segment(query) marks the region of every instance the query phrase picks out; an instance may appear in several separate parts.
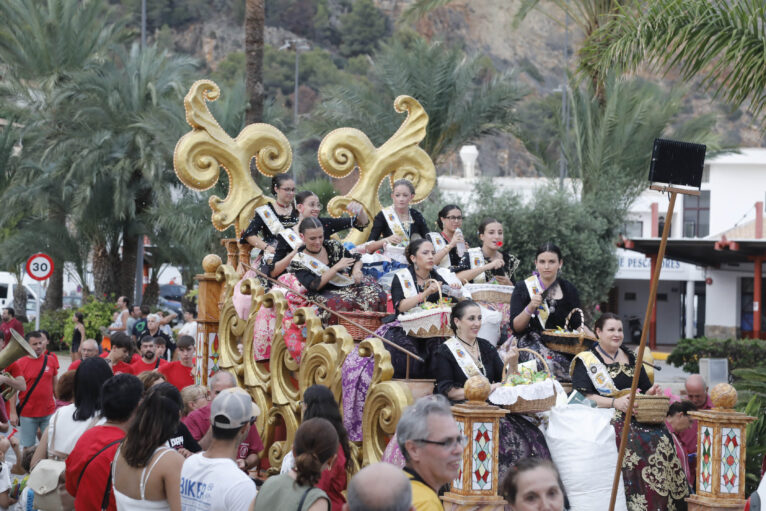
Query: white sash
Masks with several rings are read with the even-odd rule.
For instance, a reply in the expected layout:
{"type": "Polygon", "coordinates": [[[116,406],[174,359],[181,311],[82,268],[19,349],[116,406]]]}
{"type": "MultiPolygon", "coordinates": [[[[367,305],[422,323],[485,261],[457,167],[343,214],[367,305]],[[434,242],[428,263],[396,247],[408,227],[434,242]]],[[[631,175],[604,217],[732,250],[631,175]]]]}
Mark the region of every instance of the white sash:
{"type": "MultiPolygon", "coordinates": [[[[474,269],[475,268],[480,267],[486,264],[481,247],[476,247],[468,249],[468,253],[470,265],[470,268],[474,269]]],[[[472,282],[477,283],[486,283],[486,275],[483,271],[473,279],[472,282]]]]}
{"type": "Polygon", "coordinates": [[[256,212],[262,220],[271,233],[276,236],[278,233],[284,229],[284,226],[281,224],[273,210],[269,205],[266,205],[256,208],[256,212]]]}
{"type": "Polygon", "coordinates": [[[289,244],[292,249],[298,248],[302,244],[301,240],[299,236],[292,228],[286,228],[279,231],[279,235],[289,244]]]}
{"type": "MultiPolygon", "coordinates": [[[[299,252],[294,258],[293,260],[300,264],[316,275],[321,276],[330,269],[327,265],[315,258],[303,252],[299,252]]],[[[337,273],[330,281],[331,284],[340,287],[345,287],[354,284],[353,279],[345,275],[337,273]]]]}
{"type": "Polygon", "coordinates": [[[585,351],[578,354],[572,362],[570,366],[570,376],[574,371],[575,363],[578,358],[583,362],[590,379],[599,394],[608,397],[614,397],[619,394],[624,392],[618,390],[615,385],[605,365],[590,351],[585,351]]]}
{"type": "Polygon", "coordinates": [[[401,246],[405,246],[410,243],[410,238],[404,228],[404,227],[395,211],[393,205],[382,210],[383,215],[389,228],[393,234],[400,236],[402,239],[401,246]]]}
{"type": "Polygon", "coordinates": [[[481,370],[475,361],[471,356],[464,348],[461,342],[456,337],[452,337],[444,342],[457,362],[459,366],[467,378],[478,375],[483,376],[483,367],[481,370]]]}
{"type": "Polygon", "coordinates": [[[399,281],[405,298],[410,298],[416,296],[418,292],[415,281],[413,280],[412,275],[409,268],[403,268],[396,271],[395,274],[399,281]]]}
{"type": "MultiPolygon", "coordinates": [[[[427,237],[431,242],[434,246],[435,253],[437,253],[448,246],[447,242],[441,234],[436,232],[431,232],[427,234],[427,237]]],[[[449,253],[442,258],[438,266],[444,268],[449,268],[451,264],[449,253]]]]}
{"type": "MultiPolygon", "coordinates": [[[[537,294],[541,294],[544,290],[544,288],[536,275],[532,275],[524,281],[530,296],[530,297],[537,294]]],[[[535,312],[544,330],[550,313],[548,307],[547,303],[543,300],[541,304],[535,312]]]]}

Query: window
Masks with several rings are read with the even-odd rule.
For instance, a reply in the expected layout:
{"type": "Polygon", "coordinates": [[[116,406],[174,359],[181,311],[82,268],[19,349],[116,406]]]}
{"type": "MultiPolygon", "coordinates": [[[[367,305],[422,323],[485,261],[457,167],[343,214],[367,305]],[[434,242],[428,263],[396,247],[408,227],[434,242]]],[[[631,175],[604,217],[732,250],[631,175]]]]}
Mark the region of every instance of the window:
{"type": "Polygon", "coordinates": [[[630,220],[625,222],[623,226],[622,233],[626,238],[631,239],[641,238],[643,235],[643,221],[632,221],[630,220]]]}
{"type": "Polygon", "coordinates": [[[6,299],[7,297],[8,290],[8,286],[4,284],[0,285],[0,299],[6,299]]]}
{"type": "Polygon", "coordinates": [[[683,236],[689,238],[698,237],[706,237],[709,233],[710,209],[710,190],[702,190],[700,196],[694,196],[688,195],[684,197],[683,224],[683,236]]]}

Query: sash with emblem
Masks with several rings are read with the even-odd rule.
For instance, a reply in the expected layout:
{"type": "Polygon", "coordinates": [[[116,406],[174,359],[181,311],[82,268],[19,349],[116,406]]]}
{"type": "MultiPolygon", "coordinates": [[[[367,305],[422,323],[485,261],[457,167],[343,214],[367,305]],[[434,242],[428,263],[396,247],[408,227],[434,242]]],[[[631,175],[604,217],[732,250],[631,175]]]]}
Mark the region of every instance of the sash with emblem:
{"type": "Polygon", "coordinates": [[[399,281],[405,298],[410,298],[416,296],[418,291],[417,290],[416,284],[409,269],[410,268],[403,268],[396,271],[395,274],[396,277],[399,281]]]}
{"type": "MultiPolygon", "coordinates": [[[[537,294],[541,294],[544,290],[544,288],[536,275],[532,275],[524,281],[530,296],[530,297],[537,294]]],[[[541,304],[536,310],[536,314],[543,328],[544,328],[550,313],[548,307],[547,303],[543,300],[541,304]]]]}
{"type": "Polygon", "coordinates": [[[300,238],[298,234],[291,228],[282,229],[279,234],[288,244],[291,248],[295,249],[299,247],[302,243],[300,238]]]}
{"type": "MultiPolygon", "coordinates": [[[[437,253],[448,246],[447,242],[441,234],[436,232],[432,232],[427,234],[427,238],[430,240],[434,247],[435,253],[437,253]]],[[[438,266],[442,268],[448,268],[451,266],[450,261],[450,257],[448,253],[446,256],[442,258],[438,266]]]]}
{"type": "MultiPolygon", "coordinates": [[[[313,273],[321,277],[325,273],[331,268],[317,259],[303,252],[299,252],[292,260],[306,268],[313,273]]],[[[354,284],[353,279],[345,275],[337,273],[330,281],[331,284],[340,287],[345,287],[354,284]]]]}
{"type": "MultiPolygon", "coordinates": [[[[468,255],[470,264],[470,268],[475,268],[480,267],[486,264],[484,256],[481,247],[476,247],[468,249],[468,255]]],[[[478,283],[486,283],[486,277],[485,272],[482,272],[474,278],[471,282],[478,283]]]]}
{"type": "Polygon", "coordinates": [[[262,220],[271,233],[276,236],[278,233],[284,229],[283,225],[281,224],[272,208],[268,204],[260,207],[256,208],[256,212],[262,220]]]}
{"type": "Polygon", "coordinates": [[[570,376],[573,374],[576,360],[580,359],[586,368],[589,378],[600,395],[611,397],[619,397],[625,394],[625,391],[621,391],[617,389],[605,365],[590,351],[584,351],[575,356],[570,366],[570,376]]]}
{"type": "Polygon", "coordinates": [[[388,226],[392,233],[401,237],[402,239],[401,246],[405,246],[409,244],[410,238],[404,228],[404,227],[395,211],[393,205],[382,210],[384,218],[388,226]]]}
{"type": "Polygon", "coordinates": [[[483,366],[477,366],[476,362],[470,354],[465,349],[461,342],[456,337],[452,337],[445,342],[446,347],[447,346],[463,372],[467,378],[478,375],[484,375],[484,370],[483,366]]]}

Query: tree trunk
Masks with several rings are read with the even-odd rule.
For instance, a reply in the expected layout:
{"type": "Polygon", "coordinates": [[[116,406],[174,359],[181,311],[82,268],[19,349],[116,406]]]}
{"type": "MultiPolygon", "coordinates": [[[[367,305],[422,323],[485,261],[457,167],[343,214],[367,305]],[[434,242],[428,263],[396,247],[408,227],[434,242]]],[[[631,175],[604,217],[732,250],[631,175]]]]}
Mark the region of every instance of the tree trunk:
{"type": "Polygon", "coordinates": [[[130,303],[133,303],[134,299],[136,272],[136,265],[144,262],[137,263],[137,251],[139,239],[139,235],[131,230],[129,224],[126,223],[123,229],[122,244],[122,259],[120,264],[119,285],[119,294],[128,297],[130,303]]]}
{"type": "Polygon", "coordinates": [[[24,265],[22,264],[16,274],[17,284],[14,288],[13,297],[13,306],[16,318],[23,323],[29,321],[26,314],[27,298],[27,294],[22,282],[25,274],[24,265]]]}
{"type": "Polygon", "coordinates": [[[53,257],[54,263],[54,270],[50,278],[48,285],[44,302],[41,307],[41,310],[50,311],[61,309],[63,305],[63,289],[64,273],[63,262],[53,257]]]}
{"type": "Polygon", "coordinates": [[[92,266],[94,285],[94,294],[97,299],[109,298],[111,295],[116,294],[117,286],[116,272],[117,268],[116,264],[105,243],[98,243],[93,246],[92,262],[92,266]]]}
{"type": "Polygon", "coordinates": [[[246,123],[250,124],[262,121],[264,97],[263,70],[264,37],[265,27],[265,0],[246,0],[245,15],[245,42],[246,64],[246,86],[249,104],[246,110],[246,123]]]}
{"type": "Polygon", "coordinates": [[[142,305],[147,305],[151,307],[156,307],[158,302],[159,292],[158,276],[158,272],[155,268],[151,268],[151,274],[150,281],[145,288],[143,296],[142,305]]]}

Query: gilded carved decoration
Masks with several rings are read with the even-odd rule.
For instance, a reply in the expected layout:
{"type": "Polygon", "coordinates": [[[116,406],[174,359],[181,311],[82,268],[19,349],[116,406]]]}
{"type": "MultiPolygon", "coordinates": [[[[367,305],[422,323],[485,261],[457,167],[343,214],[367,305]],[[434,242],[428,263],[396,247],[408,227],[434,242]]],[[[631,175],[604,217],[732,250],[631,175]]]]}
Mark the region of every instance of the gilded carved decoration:
{"type": "MultiPolygon", "coordinates": [[[[341,216],[351,201],[357,201],[364,207],[369,218],[373,219],[382,208],[378,195],[378,190],[384,179],[388,178],[392,184],[396,179],[406,178],[415,185],[414,203],[424,200],[430,193],[436,183],[436,174],[434,165],[428,154],[418,144],[425,138],[428,116],[419,102],[410,96],[403,95],[396,98],[393,106],[397,112],[407,112],[407,117],[395,134],[377,149],[365,134],[359,130],[351,128],[339,128],[329,133],[321,142],[318,152],[318,161],[325,173],[335,178],[341,178],[350,174],[355,168],[359,167],[359,178],[348,194],[334,197],[327,206],[328,213],[336,217],[341,216]]],[[[363,232],[355,230],[345,239],[356,244],[366,242],[372,226],[372,221],[363,232]]]]}
{"type": "Polygon", "coordinates": [[[281,131],[271,125],[259,123],[246,126],[234,140],[220,126],[207,107],[207,101],[215,101],[220,95],[220,87],[210,80],[198,80],[191,87],[184,100],[186,119],[192,130],[179,140],[174,150],[174,166],[177,177],[189,188],[200,192],[213,187],[219,178],[221,166],[228,174],[229,190],[225,199],[215,196],[210,197],[209,204],[213,212],[211,219],[214,227],[221,232],[233,224],[238,237],[253,216],[255,208],[265,204],[268,200],[252,178],[249,165],[254,157],[257,170],[268,177],[289,171],[292,161],[292,152],[288,140],[281,131]]]}

